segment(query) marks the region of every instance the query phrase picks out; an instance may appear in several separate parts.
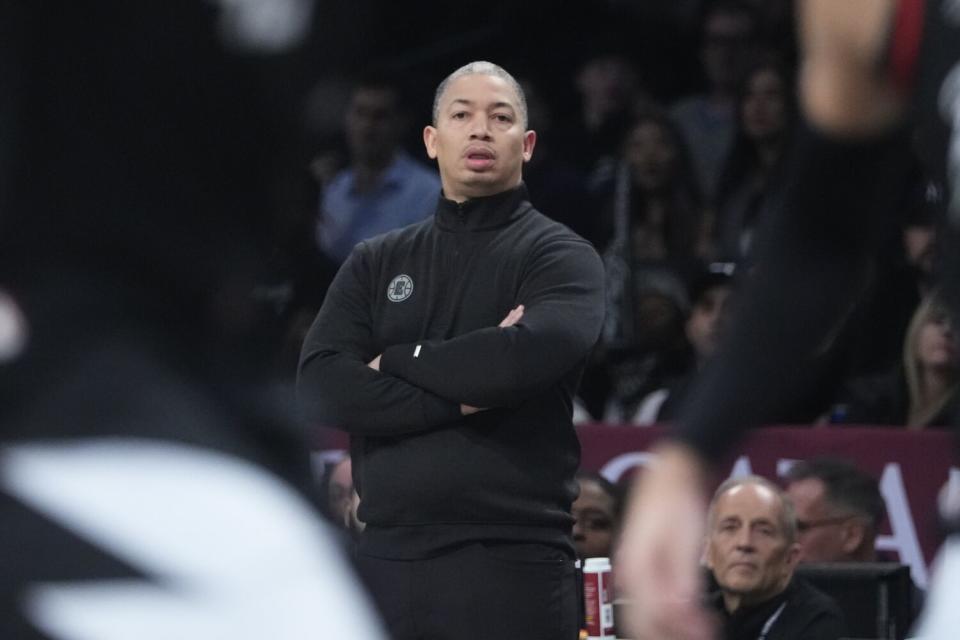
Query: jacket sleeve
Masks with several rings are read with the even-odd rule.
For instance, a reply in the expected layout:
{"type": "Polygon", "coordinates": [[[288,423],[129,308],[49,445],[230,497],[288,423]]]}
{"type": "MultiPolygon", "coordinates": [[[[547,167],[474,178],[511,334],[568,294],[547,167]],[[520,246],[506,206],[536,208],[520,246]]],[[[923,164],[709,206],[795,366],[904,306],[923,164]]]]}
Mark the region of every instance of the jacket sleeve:
{"type": "Polygon", "coordinates": [[[519,323],[508,328],[488,327],[450,339],[389,346],[384,352],[381,362],[381,370],[453,401],[484,408],[514,406],[555,383],[586,357],[598,338],[603,316],[603,269],[601,261],[591,245],[579,239],[557,239],[534,250],[524,272],[515,303],[525,305],[524,315],[519,323]]]}
{"type": "Polygon", "coordinates": [[[338,272],[327,293],[325,300],[304,341],[298,371],[297,392],[300,409],[308,423],[336,427],[360,435],[395,435],[428,430],[461,419],[460,406],[393,376],[385,375],[368,367],[367,363],[380,352],[373,335],[369,292],[372,288],[366,245],[360,244],[353,252],[338,272]]]}

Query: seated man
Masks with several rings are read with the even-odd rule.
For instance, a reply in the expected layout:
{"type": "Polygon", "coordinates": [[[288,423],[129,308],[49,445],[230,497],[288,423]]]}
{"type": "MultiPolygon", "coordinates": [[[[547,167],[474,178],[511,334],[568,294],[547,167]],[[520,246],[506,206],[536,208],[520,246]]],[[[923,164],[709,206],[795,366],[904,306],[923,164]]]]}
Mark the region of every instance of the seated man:
{"type": "Polygon", "coordinates": [[[845,461],[826,458],[818,458],[813,460],[796,462],[786,475],[786,492],[794,505],[797,520],[801,562],[868,562],[877,560],[875,546],[878,529],[885,515],[885,506],[877,480],[845,461]]]}
{"type": "Polygon", "coordinates": [[[800,553],[793,507],[786,495],[774,484],[756,475],[727,480],[717,489],[709,508],[705,560],[720,590],[709,599],[723,618],[723,638],[727,640],[836,640],[844,635],[844,621],[834,601],[793,575],[800,553]]]}
{"type": "MultiPolygon", "coordinates": [[[[825,457],[796,462],[786,474],[786,492],[794,505],[798,528],[798,539],[801,546],[800,562],[817,563],[852,562],[875,562],[885,560],[877,556],[876,539],[886,513],[885,503],[880,490],[878,481],[849,462],[825,457]]],[[[924,591],[914,584],[911,595],[910,610],[914,620],[919,613],[925,598],[924,591]]]]}

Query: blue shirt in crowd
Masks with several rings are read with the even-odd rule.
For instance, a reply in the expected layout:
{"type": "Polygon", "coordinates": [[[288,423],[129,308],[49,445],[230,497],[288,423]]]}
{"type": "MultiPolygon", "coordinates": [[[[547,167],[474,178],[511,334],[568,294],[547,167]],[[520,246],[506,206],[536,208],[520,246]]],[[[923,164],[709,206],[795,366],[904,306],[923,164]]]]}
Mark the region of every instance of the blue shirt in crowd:
{"type": "Polygon", "coordinates": [[[317,239],[320,249],[327,255],[338,262],[343,262],[357,243],[373,236],[420,221],[435,211],[440,190],[440,181],[437,172],[414,160],[405,152],[398,152],[373,189],[364,193],[357,193],[355,186],[355,173],[350,167],[338,173],[326,188],[321,201],[321,211],[317,226],[317,239]]]}

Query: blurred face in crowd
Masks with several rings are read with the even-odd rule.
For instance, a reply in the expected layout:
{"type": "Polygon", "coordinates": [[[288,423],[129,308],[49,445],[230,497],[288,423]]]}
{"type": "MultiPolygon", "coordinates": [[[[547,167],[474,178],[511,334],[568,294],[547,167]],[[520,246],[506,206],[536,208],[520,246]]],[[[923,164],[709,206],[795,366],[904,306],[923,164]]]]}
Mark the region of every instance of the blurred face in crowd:
{"type": "Polygon", "coordinates": [[[760,69],[752,74],[748,80],[746,93],[743,98],[742,109],[743,127],[747,136],[754,140],[763,141],[777,138],[782,134],[786,125],[786,88],[782,77],[774,69],[760,69]]]}
{"type": "Polygon", "coordinates": [[[457,78],[449,84],[440,98],[436,125],[424,128],[424,140],[428,156],[437,160],[445,197],[460,202],[470,198],[493,195],[518,186],[521,181],[523,163],[531,159],[536,139],[535,132],[526,130],[519,97],[507,81],[500,77],[483,74],[472,74],[457,78]]]}
{"type": "Polygon", "coordinates": [[[730,296],[732,289],[729,285],[714,285],[701,294],[694,304],[686,324],[686,331],[687,337],[695,352],[698,360],[706,359],[714,353],[725,321],[730,296]]]}
{"type": "Polygon", "coordinates": [[[946,311],[935,304],[930,310],[917,335],[916,349],[917,357],[922,367],[930,369],[956,369],[958,363],[956,338],[951,321],[946,311]]]}
{"type": "Polygon", "coordinates": [[[907,262],[925,274],[932,274],[934,270],[934,264],[936,252],[936,233],[933,225],[914,224],[906,226],[903,231],[903,245],[907,262]]]}
{"type": "Polygon", "coordinates": [[[866,533],[863,519],[852,514],[844,512],[830,503],[826,495],[826,488],[822,480],[815,478],[806,478],[792,482],[787,486],[786,491],[794,505],[798,528],[798,541],[801,547],[800,562],[843,562],[856,560],[853,554],[860,547],[866,533]]]}
{"type": "Polygon", "coordinates": [[[742,605],[749,605],[766,601],[784,590],[789,582],[799,557],[799,546],[789,539],[783,523],[783,503],[779,495],[764,485],[749,483],[732,487],[718,498],[711,513],[705,559],[722,591],[728,611],[734,611],[742,605]]]}
{"type": "Polygon", "coordinates": [[[653,192],[660,191],[668,186],[675,173],[678,153],[676,142],[665,127],[652,120],[646,120],[641,122],[631,130],[626,141],[625,157],[632,169],[634,182],[641,190],[653,192]]]}
{"type": "Polygon", "coordinates": [[[345,125],[346,138],[353,162],[363,165],[385,166],[393,156],[399,142],[402,126],[395,92],[386,88],[360,88],[353,95],[347,109],[345,125]]]}
{"type": "Polygon", "coordinates": [[[579,73],[577,79],[577,87],[584,98],[584,102],[591,108],[602,114],[616,113],[628,109],[638,90],[636,75],[628,60],[616,55],[609,55],[596,58],[587,62],[579,73]]]}
{"type": "Polygon", "coordinates": [[[638,345],[643,348],[654,349],[667,349],[683,340],[683,311],[676,300],[667,294],[656,291],[641,291],[636,294],[634,302],[635,314],[635,325],[638,338],[638,345]]]}
{"type": "Polygon", "coordinates": [[[705,73],[711,85],[725,91],[733,91],[742,76],[753,49],[752,34],[754,27],[753,20],[749,14],[738,12],[727,12],[719,11],[708,16],[704,28],[701,58],[705,73]]]}
{"type": "Polygon", "coordinates": [[[573,537],[578,556],[583,559],[594,557],[610,557],[612,549],[615,525],[614,500],[598,482],[588,479],[580,479],[580,494],[572,504],[571,511],[575,521],[573,527],[573,537]]]}

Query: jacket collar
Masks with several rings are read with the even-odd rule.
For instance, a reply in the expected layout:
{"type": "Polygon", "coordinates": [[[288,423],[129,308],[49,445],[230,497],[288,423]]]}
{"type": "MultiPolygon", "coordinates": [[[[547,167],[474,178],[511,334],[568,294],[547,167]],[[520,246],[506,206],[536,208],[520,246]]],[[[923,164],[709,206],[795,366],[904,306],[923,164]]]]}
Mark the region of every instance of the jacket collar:
{"type": "Polygon", "coordinates": [[[436,214],[436,221],[439,228],[450,231],[476,231],[495,228],[506,225],[532,208],[526,187],[522,182],[518,187],[489,196],[472,198],[460,203],[447,199],[441,193],[436,214]]]}

